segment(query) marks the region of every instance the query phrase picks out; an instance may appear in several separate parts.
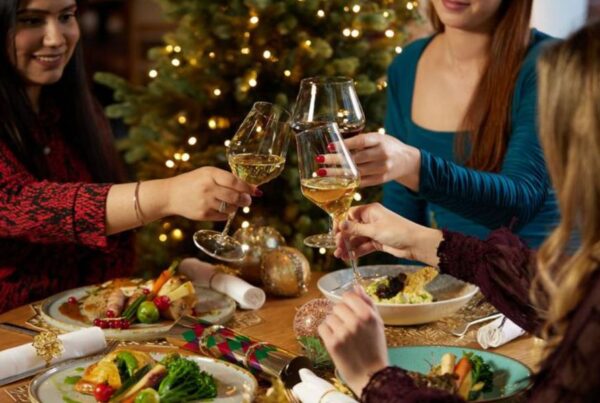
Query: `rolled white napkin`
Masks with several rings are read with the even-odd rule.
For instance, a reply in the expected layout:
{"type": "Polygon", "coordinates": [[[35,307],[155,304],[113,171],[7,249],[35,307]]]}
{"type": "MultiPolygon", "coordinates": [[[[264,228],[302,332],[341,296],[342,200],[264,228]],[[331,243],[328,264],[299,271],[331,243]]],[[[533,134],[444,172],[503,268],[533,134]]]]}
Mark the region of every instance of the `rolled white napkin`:
{"type": "Polygon", "coordinates": [[[336,390],[332,384],[317,376],[311,371],[307,369],[301,369],[299,372],[301,382],[295,385],[292,390],[295,396],[303,403],[358,403],[356,400],[336,390]]]}
{"type": "MultiPolygon", "coordinates": [[[[62,342],[64,350],[61,356],[52,360],[50,364],[55,364],[70,359],[86,356],[95,353],[104,349],[107,345],[103,331],[98,327],[91,327],[57,336],[62,342]]],[[[28,371],[44,367],[46,363],[41,357],[37,356],[36,351],[31,342],[23,345],[8,349],[0,352],[0,380],[28,371]]]]}
{"type": "Polygon", "coordinates": [[[500,329],[504,316],[503,316],[480,328],[477,333],[477,340],[484,349],[491,347],[498,347],[524,334],[525,331],[509,319],[508,317],[500,329]]]}
{"type": "Polygon", "coordinates": [[[187,258],[182,260],[179,266],[179,272],[188,277],[191,281],[200,286],[208,287],[227,295],[234,299],[239,304],[242,309],[248,309],[255,310],[261,308],[265,302],[266,298],[265,292],[261,289],[253,286],[240,278],[227,274],[216,272],[214,266],[208,263],[199,260],[195,258],[187,258]]]}

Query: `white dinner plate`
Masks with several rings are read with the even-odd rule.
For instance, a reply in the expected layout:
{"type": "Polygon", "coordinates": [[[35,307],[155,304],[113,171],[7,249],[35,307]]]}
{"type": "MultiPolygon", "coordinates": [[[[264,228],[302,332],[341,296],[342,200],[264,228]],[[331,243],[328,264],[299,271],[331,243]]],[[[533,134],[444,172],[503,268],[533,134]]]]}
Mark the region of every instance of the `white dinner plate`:
{"type": "MultiPolygon", "coordinates": [[[[426,290],[433,295],[434,301],[429,303],[409,304],[377,303],[375,304],[386,325],[416,325],[435,321],[452,314],[465,305],[478,292],[478,287],[445,274],[440,274],[426,286],[426,290]]],[[[352,269],[344,269],[329,273],[318,280],[317,286],[324,296],[335,302],[341,300],[342,294],[352,287],[354,278],[352,269]]],[[[376,278],[386,275],[394,276],[400,272],[408,273],[416,271],[423,267],[415,266],[393,265],[374,265],[372,266],[359,266],[359,271],[365,279],[376,278]]]]}
{"type": "MultiPolygon", "coordinates": [[[[29,387],[29,393],[31,401],[45,403],[72,401],[83,403],[96,403],[94,396],[82,394],[74,390],[74,385],[65,383],[65,378],[73,376],[81,376],[84,368],[104,357],[97,355],[67,362],[60,364],[42,373],[32,380],[29,387]]],[[[195,356],[185,356],[185,358],[195,361],[200,367],[200,369],[212,375],[217,382],[217,397],[210,402],[227,403],[252,402],[258,386],[255,377],[249,372],[232,364],[223,361],[205,357],[195,356]]],[[[165,355],[162,353],[149,353],[155,360],[159,360],[165,355]]]]}
{"type": "MultiPolygon", "coordinates": [[[[66,291],[47,298],[41,306],[41,315],[48,324],[65,331],[73,331],[92,326],[92,324],[76,320],[61,313],[59,309],[61,305],[67,301],[69,297],[75,297],[78,301],[97,286],[87,286],[66,291]]],[[[234,300],[227,296],[211,289],[201,287],[194,285],[198,301],[195,307],[196,311],[204,313],[196,318],[215,324],[221,324],[226,322],[235,314],[236,304],[234,300]]],[[[174,323],[170,320],[163,320],[153,324],[134,323],[129,329],[103,329],[107,338],[122,340],[148,340],[158,338],[170,330],[174,323]]]]}

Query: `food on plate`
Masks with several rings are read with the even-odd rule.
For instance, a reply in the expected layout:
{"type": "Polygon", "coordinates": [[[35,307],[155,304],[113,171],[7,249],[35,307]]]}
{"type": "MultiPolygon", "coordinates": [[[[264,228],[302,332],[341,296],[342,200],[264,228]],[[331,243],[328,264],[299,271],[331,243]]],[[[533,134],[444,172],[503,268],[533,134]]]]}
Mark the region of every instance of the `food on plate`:
{"type": "Polygon", "coordinates": [[[382,303],[413,304],[424,303],[433,301],[433,296],[424,288],[438,275],[438,271],[432,267],[425,267],[413,273],[399,273],[395,276],[386,276],[377,279],[372,282],[366,287],[366,292],[377,302],[382,303]]]}
{"type": "Polygon", "coordinates": [[[463,356],[456,362],[457,357],[453,354],[449,353],[444,354],[441,359],[439,364],[432,366],[430,372],[426,375],[414,372],[409,372],[409,375],[414,379],[417,386],[430,387],[441,389],[451,393],[458,394],[465,400],[472,401],[479,399],[484,392],[490,392],[493,388],[493,383],[494,371],[490,364],[485,362],[482,357],[476,354],[468,352],[463,352],[463,356]]]}
{"type": "Polygon", "coordinates": [[[166,403],[195,401],[202,399],[211,399],[217,396],[217,384],[213,376],[201,370],[197,363],[175,354],[166,355],[161,361],[155,361],[149,354],[132,350],[120,350],[108,354],[99,361],[85,368],[83,376],[74,386],[75,391],[83,394],[92,395],[99,402],[147,403],[160,402],[166,403]]]}
{"type": "Polygon", "coordinates": [[[192,314],[196,299],[194,285],[184,276],[175,273],[178,262],[174,262],[168,269],[164,270],[156,280],[144,281],[140,279],[114,279],[94,288],[86,295],[78,300],[71,296],[59,308],[61,313],[73,319],[104,328],[119,329],[128,329],[133,322],[148,324],[156,323],[161,320],[177,320],[183,316],[192,314]]]}

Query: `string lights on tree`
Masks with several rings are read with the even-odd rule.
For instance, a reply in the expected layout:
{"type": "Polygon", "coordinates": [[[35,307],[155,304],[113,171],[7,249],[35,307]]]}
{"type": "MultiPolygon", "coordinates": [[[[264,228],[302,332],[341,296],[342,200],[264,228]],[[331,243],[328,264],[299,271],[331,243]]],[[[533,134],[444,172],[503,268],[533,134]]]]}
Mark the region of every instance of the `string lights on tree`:
{"type": "MultiPolygon", "coordinates": [[[[115,90],[115,104],[106,109],[109,116],[123,119],[130,127],[130,134],[119,146],[139,180],[166,177],[205,165],[217,166],[228,169],[225,151],[240,122],[255,101],[270,101],[291,109],[302,78],[312,76],[352,76],[367,117],[368,130],[381,132],[384,117],[387,67],[403,49],[408,38],[407,23],[420,19],[417,1],[397,0],[246,0],[242,2],[219,0],[158,0],[176,28],[165,35],[165,44],[148,52],[150,65],[146,75],[147,83],[143,86],[133,85],[114,75],[98,74],[97,80],[115,90]]],[[[302,238],[328,227],[326,216],[303,198],[299,188],[293,149],[291,147],[284,174],[263,188],[264,196],[243,212],[236,225],[271,225],[287,237],[289,244],[302,249],[315,266],[330,266],[333,261],[327,251],[303,249],[302,238]]],[[[141,256],[139,266],[161,268],[173,258],[197,253],[190,236],[196,229],[210,227],[212,223],[198,223],[178,218],[169,218],[167,229],[162,222],[153,223],[139,232],[141,256]]],[[[356,193],[356,202],[368,202],[377,190],[356,193]]]]}

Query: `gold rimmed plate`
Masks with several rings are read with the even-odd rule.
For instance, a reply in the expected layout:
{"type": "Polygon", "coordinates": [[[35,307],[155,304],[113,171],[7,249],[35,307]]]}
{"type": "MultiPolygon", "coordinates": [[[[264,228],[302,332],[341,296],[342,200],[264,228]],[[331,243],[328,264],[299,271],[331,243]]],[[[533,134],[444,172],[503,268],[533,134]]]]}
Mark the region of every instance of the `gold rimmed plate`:
{"type": "MultiPolygon", "coordinates": [[[[29,387],[29,395],[32,402],[63,402],[96,403],[94,396],[82,394],[74,390],[74,386],[65,380],[70,377],[81,376],[86,367],[100,360],[103,356],[97,355],[63,363],[47,370],[33,379],[29,387]]],[[[184,358],[192,360],[198,364],[201,370],[205,371],[213,376],[217,382],[217,397],[211,401],[217,403],[225,403],[252,402],[256,394],[258,385],[255,377],[248,371],[227,362],[210,358],[187,354],[184,358]]],[[[163,358],[167,352],[160,352],[156,351],[149,354],[157,361],[163,358]]]]}
{"type": "MultiPolygon", "coordinates": [[[[71,296],[79,300],[84,298],[99,286],[87,286],[66,291],[47,298],[42,304],[40,311],[42,318],[50,325],[65,331],[73,331],[92,326],[90,322],[65,314],[61,309],[68,301],[71,296]]],[[[196,318],[210,323],[219,324],[227,322],[234,314],[236,310],[236,304],[234,300],[227,296],[211,289],[194,286],[198,300],[195,307],[196,311],[201,313],[196,318]]],[[[126,340],[147,340],[159,338],[167,333],[175,325],[173,320],[163,320],[153,324],[133,323],[129,329],[103,329],[106,337],[111,339],[126,340]]]]}

